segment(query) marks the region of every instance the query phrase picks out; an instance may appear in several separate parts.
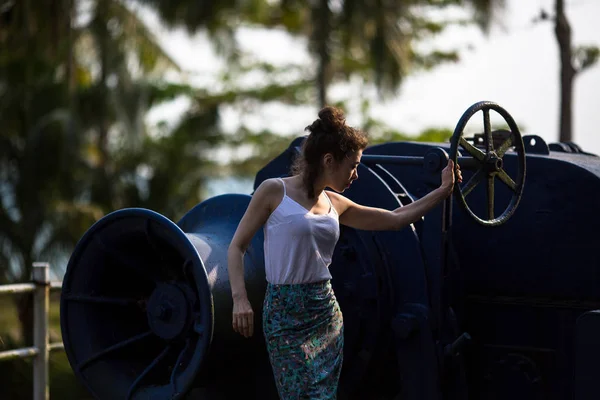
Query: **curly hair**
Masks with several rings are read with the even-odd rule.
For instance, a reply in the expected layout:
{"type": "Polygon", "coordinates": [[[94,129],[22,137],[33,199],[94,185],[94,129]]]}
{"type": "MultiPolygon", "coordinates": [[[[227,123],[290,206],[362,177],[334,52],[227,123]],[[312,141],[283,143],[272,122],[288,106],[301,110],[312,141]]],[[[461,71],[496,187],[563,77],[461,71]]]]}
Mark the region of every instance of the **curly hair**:
{"type": "Polygon", "coordinates": [[[340,108],[328,106],[321,109],[318,114],[318,119],[304,129],[310,133],[303,143],[300,154],[295,160],[291,170],[294,175],[302,174],[304,187],[309,198],[315,198],[313,185],[322,170],[321,159],[326,153],[331,153],[336,161],[340,162],[349,154],[366,148],[368,144],[368,139],[365,132],[347,125],[344,113],[340,108]]]}

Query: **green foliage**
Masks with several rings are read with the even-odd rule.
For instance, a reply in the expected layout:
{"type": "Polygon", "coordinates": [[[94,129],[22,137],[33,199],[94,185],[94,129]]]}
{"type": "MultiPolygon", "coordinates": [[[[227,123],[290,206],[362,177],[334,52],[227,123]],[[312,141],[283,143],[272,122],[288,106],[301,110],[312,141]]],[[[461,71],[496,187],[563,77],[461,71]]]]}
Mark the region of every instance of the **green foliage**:
{"type": "Polygon", "coordinates": [[[259,132],[254,132],[243,126],[235,135],[228,140],[226,146],[231,149],[243,147],[248,150],[248,155],[242,159],[230,161],[227,165],[223,167],[222,174],[233,175],[248,178],[255,176],[257,172],[269,162],[286,149],[295,137],[283,136],[267,130],[263,130],[259,132]]]}
{"type": "Polygon", "coordinates": [[[580,46],[575,48],[573,54],[575,67],[577,72],[581,72],[593,66],[597,62],[600,55],[600,49],[596,46],[580,46]]]}
{"type": "Polygon", "coordinates": [[[424,130],[418,134],[409,134],[401,132],[391,128],[380,121],[369,119],[366,123],[364,129],[369,133],[369,144],[371,145],[389,142],[407,141],[435,143],[447,143],[454,132],[446,128],[429,128],[424,130]]]}
{"type": "MultiPolygon", "coordinates": [[[[33,370],[32,359],[18,359],[0,362],[0,399],[27,400],[32,399],[33,387],[33,370]]],[[[71,368],[64,351],[55,351],[50,353],[49,364],[49,376],[50,398],[63,399],[91,400],[92,398],[78,381],[71,368]]],[[[15,332],[14,326],[17,321],[17,311],[9,298],[2,296],[0,300],[0,307],[2,311],[0,315],[0,351],[24,347],[24,343],[15,332]]],[[[53,298],[50,304],[50,315],[49,319],[51,342],[60,341],[59,310],[58,298],[53,298]]]]}
{"type": "MultiPolygon", "coordinates": [[[[31,400],[33,391],[33,363],[32,359],[20,359],[0,362],[0,398],[4,399],[19,400],[31,400]]],[[[76,378],[69,364],[64,352],[54,352],[50,354],[49,369],[49,384],[50,398],[65,399],[92,400],[93,398],[76,378]]],[[[5,344],[8,346],[4,349],[23,347],[22,342],[9,340],[5,344]]]]}
{"type": "Polygon", "coordinates": [[[230,104],[235,105],[242,102],[253,101],[261,104],[271,102],[277,102],[290,105],[296,105],[307,104],[311,99],[310,95],[311,81],[298,81],[288,84],[270,83],[266,85],[257,86],[249,89],[233,89],[218,93],[212,94],[202,90],[197,91],[194,96],[195,100],[205,105],[210,105],[214,106],[230,104]]]}
{"type": "Polygon", "coordinates": [[[282,29],[292,35],[303,37],[308,40],[308,47],[317,64],[312,79],[315,88],[320,92],[321,102],[326,102],[326,90],[333,83],[346,80],[355,74],[376,85],[381,95],[394,95],[405,76],[421,68],[429,69],[442,63],[456,61],[459,56],[458,51],[420,51],[417,45],[420,41],[441,34],[447,26],[456,21],[430,18],[431,12],[453,6],[469,9],[471,17],[468,22],[474,23],[487,33],[493,16],[504,8],[505,0],[413,0],[405,2],[374,3],[369,1],[346,0],[333,4],[327,1],[308,2],[297,0],[238,0],[191,2],[184,0],[147,0],[145,3],[155,8],[162,21],[172,27],[185,26],[191,33],[203,28],[208,31],[220,53],[232,61],[230,68],[240,60],[240,51],[235,40],[235,30],[240,26],[271,29],[282,29]]]}
{"type": "Polygon", "coordinates": [[[131,128],[136,125],[135,117],[148,108],[144,100],[145,85],[134,82],[126,67],[141,50],[145,57],[137,57],[138,65],[144,74],[157,69],[160,62],[173,69],[174,64],[163,54],[134,14],[117,1],[92,3],[93,16],[85,26],[75,26],[72,22],[76,4],[65,0],[53,0],[52,7],[56,11],[51,19],[47,18],[44,7],[34,7],[28,2],[14,2],[1,14],[5,24],[0,25],[0,44],[4,50],[0,59],[0,118],[3,122],[3,129],[0,133],[0,172],[2,179],[0,210],[0,252],[4,261],[0,273],[2,280],[25,280],[29,278],[32,260],[51,260],[72,247],[86,229],[112,205],[90,202],[89,197],[95,187],[98,192],[111,192],[110,188],[102,187],[110,179],[97,179],[114,173],[100,174],[103,169],[109,170],[108,131],[118,125],[125,126],[126,131],[140,132],[131,128]],[[118,84],[109,88],[106,78],[112,73],[118,84]],[[92,73],[94,62],[101,67],[100,75],[92,73]]]}
{"type": "MultiPolygon", "coordinates": [[[[222,173],[226,175],[233,175],[248,178],[254,177],[260,169],[284,151],[297,136],[283,136],[267,130],[263,130],[259,132],[254,132],[246,128],[241,128],[235,136],[226,142],[226,146],[232,149],[243,147],[248,151],[248,156],[240,160],[233,160],[223,167],[222,173]]],[[[391,142],[406,141],[436,143],[447,143],[454,131],[444,128],[429,128],[416,135],[404,133],[391,128],[380,121],[369,119],[362,128],[366,131],[369,137],[369,145],[391,142]]]]}
{"type": "Polygon", "coordinates": [[[206,170],[210,163],[207,160],[207,155],[214,146],[221,141],[222,135],[215,127],[218,118],[217,107],[210,107],[200,111],[190,112],[182,121],[180,125],[166,136],[146,137],[140,147],[135,149],[123,148],[114,153],[113,162],[120,175],[114,183],[118,197],[114,200],[118,207],[140,207],[156,210],[172,219],[178,218],[200,201],[201,189],[207,176],[206,170]]]}

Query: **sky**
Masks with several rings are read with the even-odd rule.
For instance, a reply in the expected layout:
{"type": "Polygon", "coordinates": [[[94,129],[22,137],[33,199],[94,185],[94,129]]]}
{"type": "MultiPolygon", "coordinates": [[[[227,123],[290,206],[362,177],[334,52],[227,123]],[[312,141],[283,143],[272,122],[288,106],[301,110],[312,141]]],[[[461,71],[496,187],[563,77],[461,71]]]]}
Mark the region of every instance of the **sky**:
{"type": "MultiPolygon", "coordinates": [[[[368,96],[372,102],[371,114],[399,131],[416,134],[429,127],[454,128],[462,114],[473,103],[483,100],[494,101],[507,110],[514,118],[523,134],[536,134],[549,143],[558,141],[559,103],[559,62],[558,49],[551,22],[532,23],[542,8],[551,12],[554,0],[506,0],[507,8],[487,36],[475,28],[450,28],[432,43],[437,47],[462,49],[460,62],[439,66],[431,71],[417,73],[407,78],[394,98],[382,101],[373,93],[355,82],[339,85],[331,89],[331,99],[349,97],[356,100],[350,101],[346,110],[349,124],[360,123],[359,102],[360,96],[368,96]]],[[[188,72],[187,77],[191,83],[206,87],[211,85],[214,75],[226,67],[214,54],[206,37],[201,33],[191,36],[180,29],[168,30],[161,26],[151,14],[143,13],[143,18],[150,23],[166,51],[188,72]]],[[[600,91],[600,62],[577,77],[575,81],[573,103],[573,140],[586,151],[600,155],[600,109],[598,100],[600,91]]],[[[225,111],[223,120],[226,128],[232,130],[242,122],[254,128],[267,127],[283,134],[303,134],[302,129],[316,118],[317,105],[291,109],[283,106],[269,106],[242,115],[230,109],[225,111]]],[[[302,40],[291,38],[283,33],[243,30],[238,36],[240,46],[275,64],[310,62],[302,40]]],[[[600,29],[596,26],[600,21],[600,0],[566,0],[566,11],[572,28],[574,45],[600,45],[600,29]]],[[[150,115],[149,120],[172,119],[187,106],[184,99],[161,107],[150,115]]]]}

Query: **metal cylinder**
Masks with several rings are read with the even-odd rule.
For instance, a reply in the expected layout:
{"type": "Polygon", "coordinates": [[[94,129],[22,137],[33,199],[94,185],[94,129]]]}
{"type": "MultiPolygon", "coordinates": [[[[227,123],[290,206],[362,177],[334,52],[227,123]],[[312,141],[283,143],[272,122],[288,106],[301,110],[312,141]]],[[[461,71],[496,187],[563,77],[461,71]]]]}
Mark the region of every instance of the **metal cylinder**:
{"type": "MultiPolygon", "coordinates": [[[[63,283],[61,302],[61,327],[66,354],[76,375],[97,399],[180,398],[193,389],[203,389],[212,398],[230,398],[242,387],[255,398],[269,398],[269,390],[273,389],[267,356],[259,334],[248,340],[232,332],[231,324],[231,295],[228,282],[226,257],[228,245],[251,196],[231,195],[212,199],[191,210],[180,222],[179,226],[157,213],[142,209],[123,209],[108,215],[91,227],[78,244],[70,259],[63,283]],[[230,385],[227,379],[234,372],[241,386],[230,385]]],[[[262,234],[258,233],[245,256],[247,289],[251,300],[259,312],[265,285],[262,261],[262,234]]],[[[260,327],[260,312],[255,323],[260,327]]]]}

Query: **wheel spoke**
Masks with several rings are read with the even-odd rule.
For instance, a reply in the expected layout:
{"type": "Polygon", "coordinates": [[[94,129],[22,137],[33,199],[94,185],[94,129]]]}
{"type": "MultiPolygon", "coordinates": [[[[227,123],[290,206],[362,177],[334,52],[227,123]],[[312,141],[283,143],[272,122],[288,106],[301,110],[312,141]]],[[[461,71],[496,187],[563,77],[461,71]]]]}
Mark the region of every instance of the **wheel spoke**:
{"type": "Polygon", "coordinates": [[[461,135],[459,142],[459,143],[469,154],[475,158],[480,161],[483,161],[485,157],[485,154],[480,150],[475,147],[468,142],[461,135]]]}
{"type": "Polygon", "coordinates": [[[502,157],[503,157],[505,153],[513,144],[513,137],[511,132],[511,136],[503,142],[496,152],[497,156],[501,158],[502,157]]]}
{"type": "Polygon", "coordinates": [[[138,387],[143,378],[166,356],[171,349],[173,345],[168,345],[144,370],[136,379],[131,385],[127,395],[126,399],[129,400],[138,387]]]}
{"type": "Polygon", "coordinates": [[[506,172],[504,169],[500,169],[497,174],[497,177],[510,188],[513,192],[517,192],[517,185],[512,179],[506,172]]]}
{"type": "Polygon", "coordinates": [[[123,306],[138,305],[139,300],[128,298],[122,298],[102,296],[95,296],[76,294],[63,294],[62,298],[69,301],[88,303],[108,304],[115,305],[123,306]]]}
{"type": "Polygon", "coordinates": [[[487,192],[488,202],[488,220],[490,220],[494,219],[494,175],[489,175],[488,178],[487,192]]]}
{"type": "Polygon", "coordinates": [[[78,365],[77,368],[80,371],[87,367],[88,365],[106,355],[113,352],[144,339],[153,334],[150,330],[117,343],[93,355],[78,365]]]}
{"type": "Polygon", "coordinates": [[[463,197],[466,197],[481,181],[484,177],[484,173],[483,169],[479,169],[469,180],[461,189],[461,190],[463,197]]]}
{"type": "Polygon", "coordinates": [[[178,357],[175,365],[173,368],[170,378],[170,384],[172,385],[174,393],[175,392],[177,392],[176,381],[175,382],[177,372],[182,363],[183,356],[184,356],[190,345],[190,339],[188,338],[184,347],[180,353],[178,357]]]}
{"type": "Polygon", "coordinates": [[[486,147],[486,153],[489,154],[492,150],[493,152],[493,137],[492,133],[490,120],[489,109],[483,109],[484,131],[485,135],[486,147]]]}

